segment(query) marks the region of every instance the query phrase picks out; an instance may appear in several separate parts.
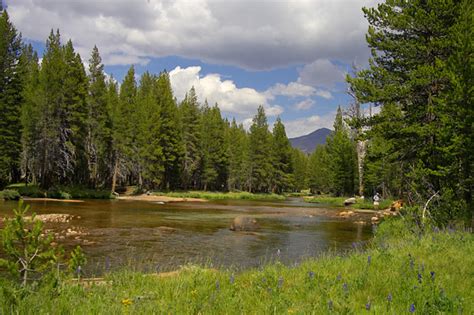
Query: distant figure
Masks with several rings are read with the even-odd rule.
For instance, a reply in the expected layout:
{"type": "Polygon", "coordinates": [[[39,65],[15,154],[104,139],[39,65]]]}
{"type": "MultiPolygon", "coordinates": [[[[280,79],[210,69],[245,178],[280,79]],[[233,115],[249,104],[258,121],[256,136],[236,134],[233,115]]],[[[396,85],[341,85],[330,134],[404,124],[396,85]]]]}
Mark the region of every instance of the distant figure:
{"type": "Polygon", "coordinates": [[[380,200],[381,200],[381,197],[379,193],[377,192],[373,197],[373,204],[375,209],[378,209],[380,200]]]}

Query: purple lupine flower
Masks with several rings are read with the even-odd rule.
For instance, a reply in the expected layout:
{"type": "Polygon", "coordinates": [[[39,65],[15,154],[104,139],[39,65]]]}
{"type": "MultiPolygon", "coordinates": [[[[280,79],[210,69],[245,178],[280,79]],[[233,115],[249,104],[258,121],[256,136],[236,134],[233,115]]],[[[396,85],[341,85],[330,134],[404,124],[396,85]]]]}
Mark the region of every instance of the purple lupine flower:
{"type": "Polygon", "coordinates": [[[278,284],[278,288],[281,288],[283,284],[283,277],[279,277],[278,284]]]}
{"type": "Polygon", "coordinates": [[[393,298],[392,299],[392,295],[390,292],[387,297],[387,301],[390,303],[391,303],[393,298]]]}
{"type": "Polygon", "coordinates": [[[370,311],[371,307],[371,302],[370,301],[366,303],[365,307],[367,311],[370,311]]]}
{"type": "Polygon", "coordinates": [[[333,301],[331,300],[329,300],[328,305],[329,310],[333,310],[333,301]]]}
{"type": "Polygon", "coordinates": [[[369,255],[367,260],[367,264],[370,265],[371,263],[371,256],[369,255]]]}
{"type": "Polygon", "coordinates": [[[435,272],[433,271],[430,272],[431,278],[433,281],[435,278],[435,272]]]}
{"type": "Polygon", "coordinates": [[[233,284],[234,284],[235,281],[234,276],[235,275],[231,275],[230,278],[230,283],[233,284]]]}
{"type": "Polygon", "coordinates": [[[76,272],[79,277],[82,272],[82,267],[80,265],[76,268],[76,272]]]}
{"type": "Polygon", "coordinates": [[[358,243],[354,242],[352,244],[353,249],[357,249],[357,244],[358,243]]]}
{"type": "Polygon", "coordinates": [[[313,271],[309,271],[308,275],[311,280],[313,279],[315,274],[314,273],[313,271]]]}
{"type": "Polygon", "coordinates": [[[422,277],[421,273],[418,272],[418,280],[420,284],[422,281],[422,277]]]}
{"type": "Polygon", "coordinates": [[[409,311],[410,313],[414,313],[415,311],[415,307],[414,303],[410,305],[409,311]]]}

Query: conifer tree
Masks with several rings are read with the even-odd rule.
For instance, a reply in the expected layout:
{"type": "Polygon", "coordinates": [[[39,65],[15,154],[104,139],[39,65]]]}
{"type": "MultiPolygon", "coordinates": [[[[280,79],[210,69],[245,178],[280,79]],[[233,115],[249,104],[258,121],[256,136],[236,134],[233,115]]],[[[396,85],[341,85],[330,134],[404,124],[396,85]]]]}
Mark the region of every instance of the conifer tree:
{"type": "Polygon", "coordinates": [[[315,151],[310,155],[308,163],[308,184],[311,192],[316,194],[327,193],[331,193],[331,172],[330,168],[331,164],[331,160],[326,145],[321,145],[316,147],[315,151]]]}
{"type": "Polygon", "coordinates": [[[300,191],[308,188],[308,163],[309,163],[307,154],[300,150],[296,148],[291,148],[291,157],[293,168],[292,172],[293,182],[291,186],[292,190],[296,191],[300,191]]]}
{"type": "Polygon", "coordinates": [[[263,106],[259,106],[257,113],[254,118],[250,128],[249,141],[250,181],[249,190],[253,192],[269,192],[271,184],[271,177],[273,170],[271,149],[272,151],[272,135],[268,129],[268,125],[267,120],[263,106]]]}
{"type": "Polygon", "coordinates": [[[88,95],[87,130],[87,146],[88,165],[90,176],[90,182],[93,187],[102,186],[109,182],[111,175],[113,162],[111,158],[112,146],[112,122],[111,113],[107,107],[107,89],[103,64],[97,46],[94,46],[89,61],[89,73],[88,77],[89,83],[88,95]]]}
{"type": "Polygon", "coordinates": [[[22,46],[21,37],[13,25],[10,21],[7,11],[2,9],[0,5],[0,111],[1,115],[0,124],[0,190],[10,181],[18,181],[20,177],[21,139],[21,123],[20,119],[21,105],[23,101],[23,75],[20,62],[20,58],[22,51],[22,46]]]}
{"type": "Polygon", "coordinates": [[[180,183],[180,163],[183,153],[183,149],[180,128],[180,122],[178,108],[173,93],[169,79],[169,75],[166,71],[159,75],[157,82],[157,98],[160,109],[160,119],[161,123],[160,130],[160,145],[163,150],[164,160],[164,175],[162,187],[166,189],[171,189],[179,187],[180,183]]]}
{"type": "Polygon", "coordinates": [[[273,169],[272,184],[272,191],[276,193],[281,193],[285,190],[289,190],[293,183],[293,172],[292,149],[286,134],[285,128],[279,117],[278,117],[273,127],[272,148],[273,169]]]}
{"type": "Polygon", "coordinates": [[[228,153],[229,160],[228,165],[228,186],[229,190],[245,190],[248,186],[248,176],[249,162],[248,158],[249,154],[249,150],[248,135],[242,124],[238,125],[234,119],[233,119],[229,128],[228,135],[229,138],[228,153]]]}
{"type": "Polygon", "coordinates": [[[339,107],[335,118],[333,135],[327,138],[327,147],[330,160],[330,167],[332,192],[338,195],[351,195],[355,192],[355,188],[357,176],[357,160],[355,148],[355,144],[351,140],[347,129],[343,121],[341,108],[339,107]]]}
{"type": "Polygon", "coordinates": [[[184,153],[183,154],[181,175],[182,177],[182,185],[185,190],[190,187],[197,188],[199,176],[199,166],[201,163],[200,146],[202,129],[200,128],[201,118],[201,114],[197,97],[194,87],[192,87],[185,97],[180,106],[181,127],[184,153]]]}

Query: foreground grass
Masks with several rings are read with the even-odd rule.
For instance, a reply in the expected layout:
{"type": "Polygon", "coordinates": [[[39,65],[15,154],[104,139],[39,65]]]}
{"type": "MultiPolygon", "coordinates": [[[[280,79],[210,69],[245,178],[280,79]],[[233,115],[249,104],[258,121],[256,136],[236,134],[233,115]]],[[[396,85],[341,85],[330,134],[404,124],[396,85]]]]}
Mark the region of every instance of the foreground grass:
{"type": "Polygon", "coordinates": [[[247,192],[225,192],[227,193],[219,192],[195,191],[191,191],[187,192],[155,192],[154,195],[182,198],[198,198],[210,200],[284,200],[287,198],[285,196],[276,194],[255,194],[247,192]]]}
{"type": "MultiPolygon", "coordinates": [[[[344,206],[344,201],[349,197],[344,197],[322,196],[312,196],[310,197],[304,197],[305,202],[321,204],[321,205],[338,206],[344,206]]],[[[349,206],[355,209],[361,209],[376,210],[373,205],[373,201],[365,199],[356,198],[356,203],[349,206]]],[[[385,199],[380,202],[378,209],[385,209],[389,207],[393,201],[392,199],[385,199]]]]}
{"type": "MultiPolygon", "coordinates": [[[[160,277],[127,271],[106,275],[106,284],[87,286],[64,281],[56,292],[41,290],[26,295],[19,301],[15,312],[22,314],[116,314],[124,313],[147,314],[279,314],[380,313],[401,314],[413,312],[419,314],[447,313],[452,314],[472,314],[474,310],[474,237],[471,233],[451,231],[429,231],[421,234],[419,230],[410,231],[401,219],[381,224],[374,240],[367,250],[357,249],[343,256],[331,255],[309,260],[292,268],[276,263],[257,269],[234,274],[230,271],[219,271],[190,266],[182,269],[176,276],[160,277]]],[[[10,312],[10,305],[3,303],[2,307],[5,313],[10,312]]]]}
{"type": "Polygon", "coordinates": [[[8,189],[17,191],[20,195],[25,197],[42,198],[69,199],[113,199],[114,197],[109,190],[99,190],[78,186],[61,186],[48,189],[50,190],[45,190],[41,188],[37,185],[30,184],[27,186],[23,183],[18,183],[7,186],[8,189]]]}

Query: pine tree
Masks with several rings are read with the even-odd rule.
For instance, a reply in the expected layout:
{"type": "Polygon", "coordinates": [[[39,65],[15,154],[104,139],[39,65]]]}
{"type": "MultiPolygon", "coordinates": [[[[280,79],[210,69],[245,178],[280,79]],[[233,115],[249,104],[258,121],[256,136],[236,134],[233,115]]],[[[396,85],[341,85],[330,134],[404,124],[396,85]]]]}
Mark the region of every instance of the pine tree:
{"type": "Polygon", "coordinates": [[[183,155],[181,175],[182,177],[182,185],[185,190],[189,187],[197,188],[199,176],[200,154],[201,130],[200,125],[201,115],[199,105],[194,87],[192,87],[185,97],[180,106],[181,127],[184,153],[183,155]]]}
{"type": "Polygon", "coordinates": [[[64,54],[65,70],[63,80],[63,103],[61,107],[60,120],[61,137],[64,142],[62,151],[68,151],[67,156],[64,161],[71,164],[72,170],[63,181],[69,184],[76,183],[83,184],[87,184],[89,180],[88,156],[86,148],[88,125],[88,109],[86,100],[88,89],[88,80],[86,74],[80,55],[75,52],[70,39],[64,47],[64,54]]]}
{"type": "Polygon", "coordinates": [[[293,173],[292,148],[286,134],[285,128],[279,117],[278,117],[273,127],[272,148],[273,169],[272,184],[272,191],[276,193],[281,193],[286,190],[290,189],[293,183],[293,173]]]}
{"type": "Polygon", "coordinates": [[[233,119],[229,128],[228,135],[229,140],[228,143],[228,154],[229,160],[228,165],[228,186],[229,190],[243,190],[248,189],[248,185],[247,181],[248,177],[249,162],[248,158],[249,154],[249,150],[248,136],[242,124],[238,125],[234,119],[233,119]]]}
{"type": "Polygon", "coordinates": [[[333,193],[337,195],[352,195],[355,191],[357,175],[356,166],[357,168],[357,160],[355,148],[355,144],[351,140],[347,129],[343,121],[341,108],[339,107],[335,118],[333,135],[328,137],[327,142],[327,147],[330,160],[331,184],[333,193]]]}
{"type": "Polygon", "coordinates": [[[137,127],[139,130],[138,136],[139,158],[140,171],[139,178],[139,185],[143,185],[142,180],[143,175],[144,186],[151,189],[159,187],[163,181],[164,171],[164,158],[163,149],[160,144],[161,138],[161,109],[157,100],[157,78],[146,71],[141,77],[137,100],[138,105],[137,112],[139,116],[137,123],[137,127]]]}
{"type": "Polygon", "coordinates": [[[8,13],[0,7],[0,93],[0,111],[1,115],[0,124],[0,190],[10,181],[18,181],[20,177],[21,145],[21,123],[20,119],[21,105],[23,102],[23,75],[20,62],[20,58],[22,51],[22,46],[21,37],[9,19],[8,13]]]}
{"type": "Polygon", "coordinates": [[[309,160],[307,154],[300,150],[296,148],[292,148],[291,152],[291,156],[293,168],[293,182],[291,187],[295,191],[300,191],[308,188],[308,166],[309,160]]]}
{"type": "Polygon", "coordinates": [[[308,184],[312,193],[319,194],[326,193],[326,194],[331,192],[331,178],[332,178],[330,169],[331,161],[326,145],[321,145],[316,147],[315,151],[310,155],[308,163],[308,184]]]}
{"type": "Polygon", "coordinates": [[[137,174],[137,160],[138,144],[137,139],[138,131],[136,127],[137,103],[137,85],[135,79],[135,71],[133,66],[131,66],[128,71],[120,87],[119,100],[115,118],[116,122],[114,126],[116,133],[115,137],[117,153],[117,169],[121,169],[121,178],[126,183],[133,183],[133,176],[137,174]]]}
{"type": "Polygon", "coordinates": [[[107,89],[104,69],[98,48],[94,45],[89,62],[89,76],[88,74],[89,85],[87,103],[88,103],[87,122],[87,143],[86,148],[88,159],[88,167],[90,175],[90,183],[93,187],[102,186],[109,182],[111,177],[112,169],[111,165],[113,164],[111,153],[113,151],[112,144],[112,122],[111,113],[107,107],[107,89]]]}
{"type": "Polygon", "coordinates": [[[160,145],[163,149],[164,161],[164,175],[162,187],[166,189],[171,189],[179,187],[180,183],[180,163],[183,152],[183,148],[180,129],[180,122],[178,108],[174,98],[169,79],[168,72],[164,72],[159,75],[157,82],[157,98],[160,109],[160,118],[161,122],[160,133],[160,145]]]}
{"type": "Polygon", "coordinates": [[[106,83],[107,89],[107,110],[110,116],[111,134],[111,145],[110,158],[113,163],[109,166],[112,168],[112,172],[110,180],[110,184],[106,186],[111,188],[111,192],[115,193],[116,189],[117,182],[121,176],[122,172],[121,167],[122,165],[121,160],[122,154],[121,156],[120,146],[122,143],[120,123],[121,119],[120,114],[120,101],[118,91],[118,85],[114,78],[110,77],[106,83]]]}
{"type": "Polygon", "coordinates": [[[249,190],[253,192],[269,192],[271,184],[271,176],[273,172],[271,148],[272,150],[272,135],[268,129],[268,125],[263,106],[259,106],[257,113],[253,119],[253,122],[250,128],[249,143],[249,150],[250,172],[251,182],[250,180],[249,190]]]}
{"type": "MultiPolygon", "coordinates": [[[[403,123],[395,138],[388,138],[384,140],[396,140],[397,146],[393,149],[399,151],[402,162],[404,179],[401,186],[405,199],[413,203],[423,203],[432,196],[441,194],[440,200],[451,199],[453,203],[449,205],[445,202],[438,212],[448,213],[452,207],[473,215],[467,205],[472,203],[472,155],[470,151],[462,148],[471,143],[463,139],[472,139],[472,94],[472,17],[473,7],[469,1],[409,1],[391,0],[364,11],[370,25],[366,40],[373,51],[369,69],[359,71],[354,78],[347,78],[360,101],[378,104],[394,104],[400,108],[403,123]],[[464,206],[458,204],[459,199],[464,201],[464,206]]],[[[443,220],[457,217],[454,213],[443,220]]]]}
{"type": "Polygon", "coordinates": [[[204,190],[225,190],[227,183],[227,162],[228,164],[227,149],[225,146],[225,123],[222,119],[217,103],[212,108],[208,106],[206,102],[203,108],[201,123],[201,151],[202,149],[201,165],[202,183],[204,190]]]}

